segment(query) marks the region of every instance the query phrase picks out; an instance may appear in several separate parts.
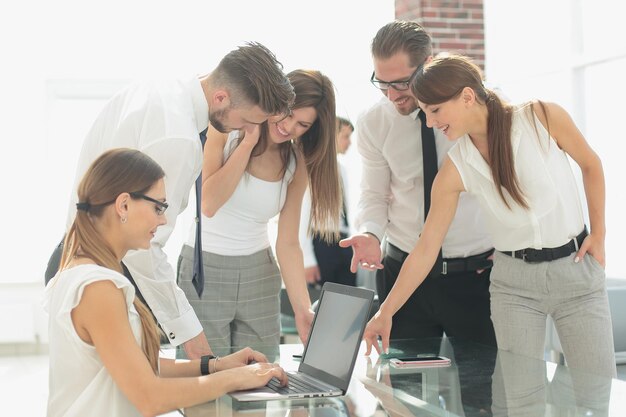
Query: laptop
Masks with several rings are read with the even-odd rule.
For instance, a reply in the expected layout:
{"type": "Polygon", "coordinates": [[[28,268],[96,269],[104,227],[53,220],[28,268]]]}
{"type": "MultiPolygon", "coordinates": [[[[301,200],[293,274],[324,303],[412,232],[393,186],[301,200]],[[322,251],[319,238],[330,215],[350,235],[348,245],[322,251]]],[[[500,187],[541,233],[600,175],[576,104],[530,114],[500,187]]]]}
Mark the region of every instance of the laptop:
{"type": "Polygon", "coordinates": [[[257,389],[233,392],[229,394],[238,401],[249,401],[340,396],[346,393],[352,374],[366,323],[368,319],[374,295],[372,290],[327,282],[323,286],[312,326],[298,371],[288,372],[289,387],[280,387],[276,379],[272,379],[268,385],[257,389]]]}

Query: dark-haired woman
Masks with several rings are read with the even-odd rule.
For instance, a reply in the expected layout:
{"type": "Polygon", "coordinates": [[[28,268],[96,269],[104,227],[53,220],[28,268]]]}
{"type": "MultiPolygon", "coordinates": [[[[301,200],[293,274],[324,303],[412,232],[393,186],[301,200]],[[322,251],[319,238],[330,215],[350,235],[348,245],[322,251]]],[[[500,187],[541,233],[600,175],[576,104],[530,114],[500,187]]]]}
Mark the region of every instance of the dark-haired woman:
{"type": "Polygon", "coordinates": [[[269,121],[255,128],[226,135],[209,128],[204,154],[202,195],[202,242],[205,282],[203,291],[199,292],[192,282],[195,238],[195,224],[181,253],[178,274],[179,284],[198,316],[213,350],[219,352],[227,351],[233,346],[262,346],[270,353],[280,344],[280,289],[283,281],[294,313],[296,327],[302,343],[306,342],[313,316],[305,279],[303,257],[299,240],[300,213],[304,193],[308,182],[311,192],[312,209],[311,227],[329,241],[338,238],[341,197],[335,150],[335,101],[334,88],[329,78],[316,70],[295,70],[287,74],[296,94],[291,114],[279,121],[269,121]],[[268,224],[278,214],[278,221],[275,258],[268,235],[268,224]]]}

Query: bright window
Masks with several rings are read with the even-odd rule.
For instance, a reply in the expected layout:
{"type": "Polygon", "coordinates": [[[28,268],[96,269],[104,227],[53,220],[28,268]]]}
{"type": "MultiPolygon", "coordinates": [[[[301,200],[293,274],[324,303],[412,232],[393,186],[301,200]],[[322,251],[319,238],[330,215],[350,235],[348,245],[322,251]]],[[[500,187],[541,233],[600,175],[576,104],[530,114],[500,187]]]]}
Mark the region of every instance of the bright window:
{"type": "Polygon", "coordinates": [[[621,98],[626,97],[626,84],[621,80],[626,72],[626,38],[620,34],[621,20],[626,11],[626,3],[607,0],[566,0],[511,2],[485,0],[486,62],[486,75],[490,82],[498,86],[513,102],[536,98],[557,102],[567,109],[590,144],[602,159],[606,181],[606,216],[607,234],[606,238],[607,276],[626,279],[626,264],[622,263],[626,225],[626,217],[622,212],[626,204],[623,181],[626,171],[623,159],[626,137],[621,126],[624,119],[621,98]]]}

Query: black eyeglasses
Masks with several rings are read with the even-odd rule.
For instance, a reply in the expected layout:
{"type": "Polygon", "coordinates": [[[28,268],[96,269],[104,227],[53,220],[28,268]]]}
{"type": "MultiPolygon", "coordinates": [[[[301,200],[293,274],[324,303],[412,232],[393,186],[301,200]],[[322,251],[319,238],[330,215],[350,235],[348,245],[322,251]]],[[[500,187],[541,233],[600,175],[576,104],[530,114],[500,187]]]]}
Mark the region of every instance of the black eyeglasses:
{"type": "Polygon", "coordinates": [[[423,67],[422,65],[419,65],[407,80],[401,80],[388,82],[375,79],[375,71],[373,71],[370,81],[374,86],[384,92],[386,92],[390,87],[397,91],[407,91],[409,88],[412,80],[423,67]]]}
{"type": "Polygon", "coordinates": [[[152,203],[156,204],[156,211],[157,215],[163,215],[169,206],[168,203],[157,200],[143,194],[134,192],[129,192],[130,196],[136,199],[143,199],[152,203]]]}

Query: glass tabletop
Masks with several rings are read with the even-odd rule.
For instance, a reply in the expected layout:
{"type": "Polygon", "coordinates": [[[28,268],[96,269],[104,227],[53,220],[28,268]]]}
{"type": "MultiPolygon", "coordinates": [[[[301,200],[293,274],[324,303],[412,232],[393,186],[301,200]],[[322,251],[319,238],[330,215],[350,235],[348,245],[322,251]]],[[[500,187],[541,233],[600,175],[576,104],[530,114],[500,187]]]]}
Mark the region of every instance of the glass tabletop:
{"type": "MultiPolygon", "coordinates": [[[[392,340],[389,355],[364,356],[364,345],[361,346],[350,385],[345,396],[304,400],[284,400],[261,402],[239,403],[228,396],[185,410],[187,416],[267,417],[306,416],[324,417],[435,416],[466,417],[481,416],[599,416],[626,417],[626,382],[576,371],[565,366],[517,355],[478,344],[446,337],[409,340],[392,340]],[[451,360],[449,366],[396,368],[391,364],[390,359],[397,356],[430,355],[445,356],[451,360]]],[[[287,370],[296,370],[300,363],[291,355],[302,353],[302,345],[282,345],[278,348],[258,347],[272,362],[279,362],[287,370]]]]}

